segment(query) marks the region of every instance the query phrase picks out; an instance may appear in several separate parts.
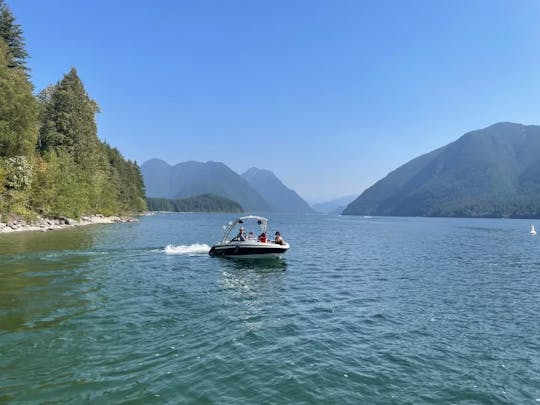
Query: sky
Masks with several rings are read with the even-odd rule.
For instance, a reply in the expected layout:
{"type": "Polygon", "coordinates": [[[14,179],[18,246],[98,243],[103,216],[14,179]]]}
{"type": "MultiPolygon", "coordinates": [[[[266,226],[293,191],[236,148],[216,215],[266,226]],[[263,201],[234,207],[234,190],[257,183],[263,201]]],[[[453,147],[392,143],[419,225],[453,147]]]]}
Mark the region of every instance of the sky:
{"type": "Polygon", "coordinates": [[[32,78],[36,92],[58,81],[74,66],[91,97],[99,103],[98,136],[138,163],[157,157],[173,165],[186,160],[221,161],[240,173],[253,166],[272,170],[284,183],[312,203],[360,192],[410,159],[456,140],[461,134],[502,121],[540,125],[540,1],[512,0],[417,0],[399,1],[325,0],[195,0],[191,1],[155,0],[5,0],[24,30],[32,78]]]}

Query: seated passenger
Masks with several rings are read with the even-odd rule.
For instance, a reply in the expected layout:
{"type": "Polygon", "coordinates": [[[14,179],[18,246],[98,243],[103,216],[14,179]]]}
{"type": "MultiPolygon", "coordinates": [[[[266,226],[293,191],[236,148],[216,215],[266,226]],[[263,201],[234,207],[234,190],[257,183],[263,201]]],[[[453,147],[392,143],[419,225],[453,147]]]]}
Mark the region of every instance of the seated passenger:
{"type": "Polygon", "coordinates": [[[275,238],[274,243],[282,245],[285,243],[281,236],[280,232],[278,230],[275,234],[275,238]]]}
{"type": "Polygon", "coordinates": [[[243,227],[240,227],[239,231],[236,237],[232,239],[234,240],[232,241],[245,241],[246,239],[245,232],[243,227]]]}
{"type": "Polygon", "coordinates": [[[258,241],[262,243],[266,243],[267,241],[266,233],[264,232],[260,234],[258,238],[258,241]]]}

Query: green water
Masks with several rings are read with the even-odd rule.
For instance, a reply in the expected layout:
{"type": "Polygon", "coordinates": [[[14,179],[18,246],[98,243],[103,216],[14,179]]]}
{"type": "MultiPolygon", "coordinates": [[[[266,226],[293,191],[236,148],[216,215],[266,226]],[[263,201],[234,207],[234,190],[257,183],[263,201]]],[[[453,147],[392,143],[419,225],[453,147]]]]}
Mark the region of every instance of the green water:
{"type": "Polygon", "coordinates": [[[0,402],[21,403],[246,403],[480,403],[491,404],[540,403],[540,238],[527,233],[533,221],[503,220],[333,217],[270,215],[273,230],[279,229],[292,247],[282,261],[259,263],[210,258],[199,244],[210,245],[221,237],[222,228],[232,217],[221,214],[169,214],[142,218],[140,223],[96,226],[53,232],[0,235],[0,402]]]}

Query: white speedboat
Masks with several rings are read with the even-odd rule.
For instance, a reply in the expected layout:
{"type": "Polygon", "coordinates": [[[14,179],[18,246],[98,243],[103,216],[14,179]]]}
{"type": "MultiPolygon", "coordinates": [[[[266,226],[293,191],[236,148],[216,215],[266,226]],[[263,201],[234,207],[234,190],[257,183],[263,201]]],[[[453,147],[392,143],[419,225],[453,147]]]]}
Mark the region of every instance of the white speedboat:
{"type": "Polygon", "coordinates": [[[266,240],[268,219],[256,216],[245,216],[236,219],[226,228],[224,236],[220,242],[212,246],[209,252],[210,256],[215,256],[241,258],[278,258],[286,252],[290,247],[287,242],[278,243],[266,240]],[[245,226],[248,230],[252,223],[258,226],[258,235],[243,232],[245,226]],[[230,236],[233,230],[238,227],[238,234],[230,240],[230,236]]]}

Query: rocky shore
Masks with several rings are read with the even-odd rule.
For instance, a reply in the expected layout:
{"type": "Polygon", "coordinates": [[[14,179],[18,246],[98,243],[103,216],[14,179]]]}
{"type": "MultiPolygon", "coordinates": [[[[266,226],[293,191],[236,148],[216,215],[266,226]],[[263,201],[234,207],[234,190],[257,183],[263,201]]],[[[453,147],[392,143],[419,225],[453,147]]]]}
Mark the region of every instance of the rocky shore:
{"type": "Polygon", "coordinates": [[[28,222],[22,219],[17,219],[6,222],[0,222],[0,233],[5,233],[27,231],[48,231],[95,224],[106,224],[132,222],[138,222],[138,219],[131,217],[93,215],[91,216],[84,216],[77,220],[65,217],[55,218],[39,218],[31,222],[28,222]]]}

